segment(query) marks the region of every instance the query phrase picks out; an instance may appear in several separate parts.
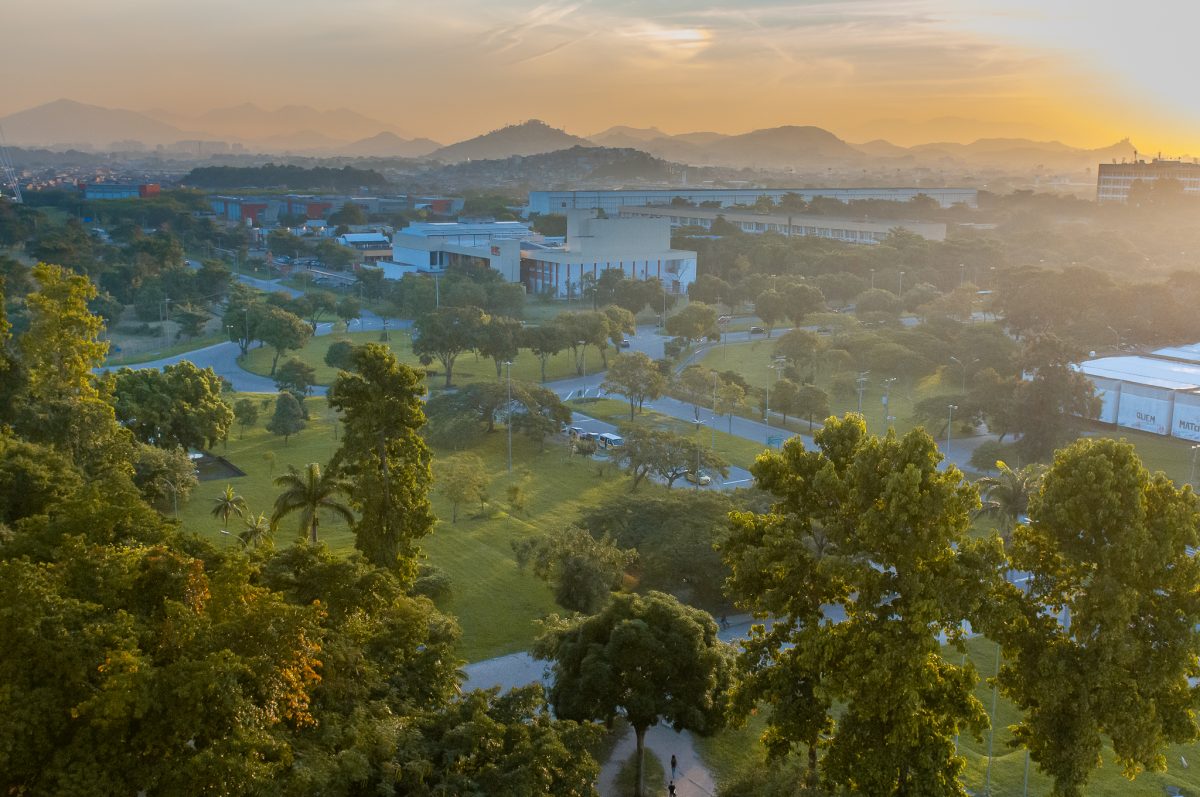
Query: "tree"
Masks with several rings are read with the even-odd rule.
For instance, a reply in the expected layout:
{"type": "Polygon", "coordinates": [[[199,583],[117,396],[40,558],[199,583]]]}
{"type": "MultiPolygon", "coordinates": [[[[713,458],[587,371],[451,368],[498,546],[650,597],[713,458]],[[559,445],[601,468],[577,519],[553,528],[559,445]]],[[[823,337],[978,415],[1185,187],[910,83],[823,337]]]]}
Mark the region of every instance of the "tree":
{"type": "Polygon", "coordinates": [[[205,325],[211,316],[205,311],[188,304],[185,304],[174,310],[173,319],[179,326],[179,335],[190,339],[202,334],[205,325]]]}
{"type": "Polygon", "coordinates": [[[530,566],[534,574],[554,586],[556,602],[566,610],[589,614],[599,611],[609,599],[612,592],[620,588],[625,571],[636,559],[636,551],[618,549],[608,537],[595,538],[585,530],[572,526],[555,532],[513,541],[513,548],[520,568],[530,566]]]}
{"type": "Polygon", "coordinates": [[[166,449],[155,446],[137,444],[133,460],[133,483],[147,503],[163,512],[178,508],[180,504],[186,503],[198,483],[195,464],[183,448],[166,449]]]}
{"type": "Polygon", "coordinates": [[[564,347],[572,351],[576,367],[576,375],[583,375],[585,366],[586,350],[589,345],[602,350],[611,335],[609,318],[605,313],[597,311],[562,312],[555,318],[555,323],[562,329],[564,347]]]}
{"type": "Polygon", "coordinates": [[[557,432],[572,419],[571,411],[553,390],[537,385],[515,381],[513,385],[513,402],[509,404],[509,413],[507,421],[516,430],[537,441],[541,451],[545,450],[545,438],[557,432]]]}
{"type": "Polygon", "coordinates": [[[264,512],[257,515],[247,514],[242,517],[243,523],[243,529],[237,534],[238,538],[245,547],[269,547],[272,542],[274,528],[270,520],[264,512]]]}
{"type": "Polygon", "coordinates": [[[684,338],[688,345],[705,338],[715,340],[719,338],[718,323],[718,314],[715,308],[700,302],[692,302],[688,306],[666,319],[665,328],[668,335],[684,338]]]}
{"type": "Polygon", "coordinates": [[[287,473],[275,478],[274,483],[284,489],[276,499],[270,523],[276,526],[284,517],[299,512],[301,537],[306,537],[311,545],[317,544],[320,513],[325,512],[334,515],[351,524],[355,521],[353,512],[336,497],[348,491],[346,487],[331,471],[323,471],[318,463],[309,463],[302,472],[290,464],[287,473]]]}
{"type": "Polygon", "coordinates": [[[344,296],[336,303],[335,313],[344,326],[348,329],[351,321],[360,317],[362,312],[361,304],[358,299],[352,296],[344,296]]]}
{"type": "Polygon", "coordinates": [[[291,312],[278,307],[270,307],[265,309],[255,331],[259,340],[275,349],[270,374],[274,375],[280,356],[285,352],[302,348],[313,333],[313,328],[302,319],[291,312]]]}
{"type": "Polygon", "coordinates": [[[354,526],[356,546],[374,565],[394,569],[409,584],[415,575],[416,541],[431,531],[434,521],[428,495],[432,480],[429,449],[418,433],[426,421],[421,402],[425,389],[417,372],[399,363],[389,349],[378,344],[367,344],[354,353],[353,371],[342,371],[328,391],[329,405],[342,413],[344,430],[342,441],[332,460],[331,467],[349,486],[347,492],[352,506],[361,514],[354,526]]]}
{"type": "Polygon", "coordinates": [[[235,284],[230,290],[222,316],[221,323],[227,332],[230,340],[237,343],[243,356],[247,355],[250,344],[255,340],[259,340],[258,327],[263,320],[266,308],[251,289],[241,284],[235,284]]]}
{"type": "Polygon", "coordinates": [[[1091,772],[1099,763],[1103,736],[1111,740],[1116,759],[1130,779],[1142,770],[1165,770],[1164,746],[1197,738],[1193,690],[1189,685],[1200,643],[1196,628],[1200,618],[1200,565],[1190,552],[1197,545],[1198,505],[1190,488],[1177,489],[1162,473],[1149,474],[1128,442],[1083,439],[1058,452],[1028,508],[1030,521],[1015,527],[1011,549],[1012,566],[1032,574],[1026,591],[1009,584],[983,628],[1005,648],[1006,662],[999,673],[1000,688],[1024,713],[1014,735],[1042,771],[1054,779],[1054,794],[1073,797],[1083,795],[1091,772]]]}
{"type": "Polygon", "coordinates": [[[759,704],[768,706],[767,735],[771,754],[777,757],[807,747],[813,781],[816,777],[817,745],[829,745],[820,763],[824,782],[833,788],[874,795],[966,795],[959,778],[964,760],[955,754],[954,736],[965,729],[980,735],[988,716],[972,692],[977,678],[972,667],[960,668],[940,651],[943,641],[965,652],[963,621],[978,619],[996,589],[1002,556],[998,542],[970,539],[970,513],[979,505],[975,491],[955,467],[939,468],[940,455],[934,440],[919,428],[899,439],[892,430],[883,438],[868,435],[862,417],[848,414],[843,420],[833,419],[815,435],[816,450],[808,451],[798,437],[786,442],[781,452],[762,454],[752,468],[757,484],[776,499],[768,514],[733,514],[733,531],[721,549],[733,573],[727,585],[740,605],[775,622],[771,627],[756,626],[740,658],[743,677],[734,703],[743,715],[759,704]],[[831,714],[834,703],[840,705],[836,724],[831,714]]]}
{"type": "Polygon", "coordinates": [[[561,325],[552,322],[535,327],[525,327],[521,339],[522,345],[530,350],[534,355],[538,357],[541,369],[541,381],[546,382],[546,367],[548,360],[567,348],[567,333],[561,325]]]}
{"type": "Polygon", "coordinates": [[[770,337],[774,328],[777,323],[787,317],[788,309],[788,300],[784,294],[772,290],[768,290],[760,294],[755,300],[755,314],[763,323],[767,331],[767,337],[770,337]]]}
{"type": "Polygon", "coordinates": [[[291,301],[290,310],[297,315],[306,319],[315,333],[321,319],[327,315],[333,315],[337,312],[338,306],[337,299],[331,292],[323,290],[312,290],[291,301]]]}
{"type": "Polygon", "coordinates": [[[1004,461],[995,461],[998,475],[982,477],[975,482],[983,500],[979,514],[997,517],[1001,522],[1001,533],[1005,540],[1009,539],[1013,527],[1027,516],[1030,498],[1039,490],[1046,467],[1035,463],[1013,471],[1004,461]]]}
{"type": "Polygon", "coordinates": [[[675,432],[637,427],[630,427],[622,430],[624,445],[617,449],[616,460],[627,467],[632,478],[631,492],[635,490],[642,480],[650,474],[662,478],[669,490],[677,480],[691,471],[708,469],[718,472],[724,476],[728,474],[728,465],[724,459],[692,438],[675,432]]]}
{"type": "Polygon", "coordinates": [[[185,359],[176,364],[166,366],[161,370],[124,368],[117,372],[114,384],[116,417],[141,441],[166,448],[181,447],[199,449],[212,446],[225,437],[234,419],[233,411],[222,395],[222,381],[211,368],[201,369],[185,359]]]}
{"type": "Polygon", "coordinates": [[[213,506],[210,512],[212,517],[221,519],[223,531],[228,529],[228,520],[231,515],[236,514],[239,518],[243,518],[247,508],[245,500],[241,495],[236,493],[231,485],[227,484],[223,492],[216,498],[212,499],[213,506]]]}
{"type": "Polygon", "coordinates": [[[800,403],[800,397],[801,387],[791,380],[787,379],[779,379],[772,384],[769,396],[770,408],[775,411],[781,413],[783,422],[786,427],[788,416],[797,414],[800,403]]]}
{"type": "Polygon", "coordinates": [[[291,393],[301,400],[310,393],[312,387],[316,382],[316,373],[314,368],[299,358],[291,357],[275,370],[275,382],[277,389],[291,393]]]}
{"type": "Polygon", "coordinates": [[[501,379],[503,363],[514,361],[519,353],[522,334],[522,325],[520,321],[505,317],[488,317],[486,322],[477,329],[478,338],[475,342],[474,349],[482,356],[493,358],[495,364],[497,379],[501,379]]]}
{"type": "Polygon", "coordinates": [[[712,370],[699,365],[692,365],[684,369],[679,375],[676,381],[676,387],[693,407],[695,422],[700,423],[700,406],[706,406],[712,399],[715,387],[719,380],[718,375],[712,370]]]}
{"type": "Polygon", "coordinates": [[[813,430],[813,422],[814,416],[827,417],[830,412],[829,397],[824,391],[812,384],[805,384],[798,387],[792,412],[799,416],[807,416],[810,434],[813,430]]]}
{"type": "Polygon", "coordinates": [[[635,410],[640,412],[645,399],[655,400],[661,396],[666,386],[666,379],[647,355],[641,352],[631,352],[620,355],[607,371],[605,380],[601,386],[607,393],[614,393],[626,396],[630,406],[630,420],[634,420],[635,410]]]}
{"type": "Polygon", "coordinates": [[[1031,340],[1022,355],[1022,369],[1033,377],[1018,383],[1015,396],[1014,429],[1022,434],[1017,447],[1026,459],[1036,461],[1048,458],[1055,448],[1076,437],[1078,419],[1095,417],[1100,405],[1091,379],[1072,369],[1072,363],[1078,361],[1078,353],[1057,338],[1044,337],[1031,340]]]}
{"type": "Polygon", "coordinates": [[[240,427],[242,436],[244,437],[245,429],[257,423],[259,414],[257,402],[251,399],[245,398],[241,398],[233,405],[234,418],[240,427]]]}
{"type": "Polygon", "coordinates": [[[723,414],[727,415],[729,433],[732,434],[732,417],[734,413],[746,408],[747,404],[746,391],[739,383],[721,380],[717,389],[715,405],[713,409],[715,414],[723,414]]]}
{"type": "Polygon", "coordinates": [[[273,416],[267,424],[267,430],[274,434],[284,436],[286,446],[291,435],[298,433],[305,428],[306,422],[303,409],[296,398],[290,392],[280,392],[277,397],[273,416]]]}
{"type": "Polygon", "coordinates": [[[820,290],[813,286],[804,283],[800,283],[789,286],[784,293],[787,303],[786,314],[794,326],[799,326],[808,315],[821,309],[825,306],[825,299],[820,290]]]}
{"type": "Polygon", "coordinates": [[[674,597],[653,591],[644,596],[618,593],[598,615],[571,620],[551,619],[534,647],[535,658],[552,662],[554,683],[548,696],[558,718],[609,721],[622,714],[633,728],[636,736],[637,793],[640,797],[645,730],[661,721],[678,730],[689,730],[704,736],[721,728],[724,722],[724,697],[731,684],[731,650],[717,638],[717,625],[706,612],[682,605],[674,597]]]}
{"type": "Polygon", "coordinates": [[[474,348],[480,340],[480,333],[488,322],[488,318],[478,307],[454,308],[447,307],[428,313],[415,321],[411,347],[425,365],[436,359],[442,364],[445,375],[444,386],[450,388],[452,381],[452,372],[455,361],[459,355],[474,348]]]}
{"type": "Polygon", "coordinates": [[[793,329],[782,336],[775,345],[775,355],[784,357],[798,369],[807,368],[810,375],[814,372],[824,346],[822,339],[816,334],[810,331],[802,329],[793,329]]]}
{"type": "Polygon", "coordinates": [[[436,482],[438,490],[451,504],[452,514],[452,523],[457,523],[457,511],[461,503],[478,501],[482,510],[487,501],[490,478],[486,466],[481,458],[473,454],[461,454],[444,463],[438,470],[436,482]]]}
{"type": "Polygon", "coordinates": [[[727,304],[731,304],[734,297],[734,292],[728,282],[712,274],[700,274],[688,289],[689,300],[716,306],[723,301],[727,304]]]}
{"type": "MultiPolygon", "coordinates": [[[[636,320],[633,312],[614,304],[610,304],[601,309],[608,321],[608,342],[619,349],[624,341],[625,335],[632,335],[636,333],[636,320]]],[[[607,346],[602,344],[601,349],[603,368],[607,369],[609,365],[607,358],[607,346]]]]}
{"type": "Polygon", "coordinates": [[[357,348],[353,342],[349,340],[338,340],[331,344],[327,350],[323,359],[326,365],[339,370],[347,370],[351,365],[353,360],[353,356],[357,348]]]}

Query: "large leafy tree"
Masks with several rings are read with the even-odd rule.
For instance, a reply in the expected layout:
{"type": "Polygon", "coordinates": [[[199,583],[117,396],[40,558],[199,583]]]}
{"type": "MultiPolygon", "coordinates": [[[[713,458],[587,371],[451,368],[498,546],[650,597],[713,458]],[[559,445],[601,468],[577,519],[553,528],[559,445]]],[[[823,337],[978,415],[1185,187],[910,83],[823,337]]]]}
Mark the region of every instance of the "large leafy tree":
{"type": "Polygon", "coordinates": [[[436,309],[415,320],[412,341],[413,352],[426,364],[436,360],[442,364],[445,375],[445,387],[451,387],[453,367],[458,356],[475,348],[479,341],[482,332],[490,319],[477,307],[451,308],[436,309]]]}
{"type": "Polygon", "coordinates": [[[267,430],[274,434],[284,436],[286,445],[290,436],[303,430],[306,425],[304,410],[294,395],[288,392],[281,392],[276,396],[275,409],[273,415],[266,425],[267,430]]]}
{"type": "Polygon", "coordinates": [[[553,585],[555,589],[555,599],[564,609],[586,613],[598,612],[613,592],[620,588],[625,571],[636,559],[636,551],[619,549],[608,537],[595,538],[585,530],[575,527],[568,527],[558,531],[514,541],[513,546],[520,567],[529,566],[535,575],[553,585]]]}
{"type": "Polygon", "coordinates": [[[577,375],[583,375],[586,364],[586,352],[589,345],[603,351],[612,333],[609,316],[599,311],[562,312],[555,320],[555,324],[563,331],[563,348],[572,350],[577,375]]]}
{"type": "Polygon", "coordinates": [[[941,654],[942,640],[963,651],[963,621],[975,617],[998,576],[1002,554],[997,543],[969,539],[970,513],[979,503],[974,489],[954,467],[939,469],[940,455],[933,440],[921,430],[881,438],[868,435],[862,417],[852,415],[828,423],[815,437],[816,449],[810,452],[795,437],[778,453],[763,454],[752,468],[758,484],[777,500],[769,514],[735,513],[732,534],[722,549],[733,573],[728,585],[741,606],[776,620],[771,628],[756,626],[741,658],[745,678],[737,700],[745,712],[762,700],[768,705],[768,746],[776,756],[807,747],[813,765],[824,734],[831,733],[823,766],[824,780],[831,786],[871,795],[966,795],[958,777],[964,761],[954,753],[954,736],[964,729],[978,733],[987,725],[987,714],[972,692],[976,679],[973,668],[956,666],[941,654]],[[836,702],[843,706],[835,726],[829,709],[836,702]]]}
{"type": "Polygon", "coordinates": [[[493,316],[477,329],[478,339],[475,343],[475,350],[482,356],[492,358],[495,364],[497,379],[501,378],[504,363],[515,360],[519,352],[523,327],[521,322],[512,318],[493,316]]]}
{"type": "Polygon", "coordinates": [[[341,371],[328,393],[329,404],[342,414],[344,430],[342,442],[330,465],[349,485],[348,496],[361,517],[355,524],[356,545],[374,565],[399,569],[405,579],[415,575],[416,542],[431,531],[434,520],[428,497],[432,479],[429,449],[419,433],[426,420],[420,401],[425,389],[418,374],[398,361],[387,347],[370,343],[354,352],[354,372],[341,371]]]}
{"type": "Polygon", "coordinates": [[[274,375],[280,357],[288,351],[301,349],[313,334],[313,328],[300,317],[280,307],[267,307],[255,329],[258,339],[275,350],[270,373],[274,375]]]}
{"type": "Polygon", "coordinates": [[[626,397],[630,406],[630,421],[634,419],[635,411],[640,411],[645,400],[653,400],[661,396],[666,387],[666,378],[656,366],[649,356],[641,352],[629,352],[618,357],[608,370],[602,388],[609,393],[617,393],[626,397]]]}
{"type": "Polygon", "coordinates": [[[233,410],[222,396],[222,381],[211,368],[200,369],[190,361],[185,360],[161,369],[122,369],[117,373],[114,384],[114,394],[117,417],[141,441],[166,448],[182,447],[199,449],[213,446],[226,436],[234,419],[233,410]]]}
{"type": "Polygon", "coordinates": [[[1058,453],[1028,507],[1030,522],[1016,527],[1011,548],[1012,565],[1031,574],[1026,593],[1011,585],[984,628],[1005,647],[1006,661],[998,679],[1002,690],[1024,712],[1014,734],[1043,772],[1054,778],[1054,795],[1082,796],[1106,737],[1127,777],[1133,778],[1139,771],[1165,769],[1164,746],[1194,740],[1198,734],[1190,676],[1196,675],[1200,641],[1200,566],[1191,552],[1197,545],[1200,508],[1190,488],[1177,489],[1164,475],[1147,473],[1129,443],[1105,439],[1079,441],[1058,453]]]}
{"type": "Polygon", "coordinates": [[[654,475],[664,481],[669,490],[679,478],[696,469],[709,469],[728,475],[728,463],[709,448],[700,444],[693,438],[666,430],[660,430],[638,426],[622,429],[625,444],[616,450],[617,460],[629,469],[632,493],[647,476],[654,475]]]}
{"type": "MultiPolygon", "coordinates": [[[[276,478],[275,485],[283,489],[275,502],[271,521],[275,526],[284,518],[292,514],[299,514],[301,535],[307,538],[310,544],[316,544],[318,540],[318,530],[321,512],[332,514],[350,523],[354,523],[354,516],[350,509],[338,499],[347,487],[333,474],[328,471],[323,471],[318,463],[309,463],[302,472],[289,464],[289,472],[276,478]]],[[[214,516],[221,505],[214,507],[214,516]]]]}
{"type": "Polygon", "coordinates": [[[1031,340],[1022,354],[1022,367],[1031,377],[1017,385],[1014,401],[1015,405],[1013,430],[1022,434],[1017,444],[1023,456],[1030,460],[1047,460],[1055,449],[1074,438],[1078,429],[1078,419],[1094,417],[1100,408],[1092,381],[1071,366],[1078,361],[1079,352],[1056,338],[1048,336],[1031,340]]]}
{"type": "Polygon", "coordinates": [[[529,349],[539,360],[541,371],[541,381],[546,382],[546,365],[550,359],[567,348],[567,333],[562,325],[551,322],[540,326],[524,328],[521,338],[521,345],[529,349]]]}
{"type": "Polygon", "coordinates": [[[722,728],[725,716],[725,696],[731,682],[730,649],[718,639],[716,624],[708,613],[684,605],[672,596],[652,591],[646,595],[618,594],[598,615],[570,620],[551,618],[534,648],[535,657],[552,662],[554,683],[549,698],[556,715],[564,719],[609,721],[623,715],[635,731],[639,796],[645,731],[661,721],[676,729],[706,734],[722,728]]]}
{"type": "Polygon", "coordinates": [[[688,306],[666,319],[665,329],[668,334],[684,339],[689,344],[707,338],[715,340],[718,336],[718,314],[716,308],[699,302],[692,302],[688,306]]]}

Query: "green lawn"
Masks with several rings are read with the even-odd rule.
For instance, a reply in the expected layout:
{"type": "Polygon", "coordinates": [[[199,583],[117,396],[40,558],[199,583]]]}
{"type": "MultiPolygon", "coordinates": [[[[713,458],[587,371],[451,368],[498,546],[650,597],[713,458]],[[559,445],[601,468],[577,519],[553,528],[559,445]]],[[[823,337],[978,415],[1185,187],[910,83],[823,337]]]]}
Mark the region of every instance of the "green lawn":
{"type": "MultiPolygon", "coordinates": [[[[482,457],[493,475],[486,517],[478,517],[478,507],[460,507],[458,524],[450,524],[450,506],[434,488],[433,506],[439,521],[433,533],[421,542],[430,563],[444,569],[452,579],[453,593],[440,607],[457,617],[463,631],[461,654],[471,662],[528,648],[536,632],[534,621],[558,609],[546,584],[517,569],[510,544],[524,535],[544,532],[573,522],[582,508],[616,499],[627,490],[627,479],[605,468],[603,476],[592,462],[567,458],[559,439],[547,440],[546,452],[539,451],[537,444],[518,435],[513,440],[514,477],[525,483],[529,501],[525,512],[515,517],[506,512],[506,436],[501,432],[488,436],[474,452],[482,457]]],[[[271,481],[291,464],[301,468],[309,462],[327,463],[336,446],[331,413],[321,398],[307,399],[312,419],[307,429],[291,438],[287,445],[261,427],[271,410],[261,410],[259,427],[247,430],[244,438],[236,428],[226,449],[217,450],[248,474],[241,478],[202,482],[180,513],[183,526],[222,545],[239,545],[236,540],[220,534],[220,523],[208,514],[213,500],[229,482],[245,498],[251,511],[269,513],[278,490],[271,481]],[[273,451],[274,466],[263,456],[273,451]]],[[[331,518],[322,520],[321,538],[335,552],[346,555],[353,550],[353,538],[347,526],[331,518]]],[[[294,521],[282,522],[276,544],[288,544],[299,534],[294,521]]],[[[435,464],[458,455],[435,450],[435,464]]]]}
{"type": "MultiPolygon", "coordinates": [[[[1200,760],[1200,744],[1172,745],[1166,749],[1167,769],[1166,773],[1143,773],[1132,782],[1124,778],[1108,744],[1104,746],[1102,766],[1094,770],[1085,792],[1091,797],[1161,797],[1169,786],[1187,790],[1184,794],[1200,792],[1200,772],[1183,765],[1181,758],[1191,763],[1200,760]]],[[[741,729],[727,729],[707,739],[698,739],[699,752],[719,784],[737,777],[751,767],[763,767],[764,751],[759,739],[766,723],[761,715],[754,715],[741,729]]],[[[1017,709],[1003,697],[997,697],[994,720],[995,734],[992,741],[991,790],[992,797],[1018,797],[1024,794],[1025,756],[1024,750],[1011,748],[1012,733],[1007,729],[1019,720],[1017,709]]],[[[966,761],[963,782],[972,793],[983,794],[987,777],[989,732],[985,731],[979,741],[968,734],[960,737],[958,749],[966,761]]],[[[978,637],[968,642],[968,656],[978,671],[980,679],[974,693],[989,713],[992,705],[992,688],[987,681],[994,675],[996,664],[996,645],[986,638],[978,637]]],[[[1036,763],[1030,761],[1028,794],[1043,795],[1050,792],[1050,779],[1038,772],[1036,763]]],[[[947,648],[948,657],[957,664],[961,662],[961,655],[947,648]]]]}
{"type": "MultiPolygon", "coordinates": [[[[914,404],[922,399],[941,394],[951,395],[956,393],[954,387],[947,388],[935,377],[911,384],[898,379],[891,387],[889,398],[890,411],[885,411],[883,400],[885,390],[881,380],[869,376],[863,393],[861,410],[871,431],[880,434],[890,425],[902,434],[915,427],[912,417],[914,404]]],[[[776,373],[772,368],[776,339],[759,339],[751,342],[716,345],[701,358],[700,365],[719,371],[730,370],[738,372],[753,386],[761,388],[776,380],[776,373]]],[[[831,390],[830,383],[835,373],[827,371],[817,371],[815,384],[829,394],[831,414],[840,416],[846,413],[859,411],[858,395],[837,395],[831,390]]],[[[934,433],[942,434],[944,430],[938,429],[934,433]]]]}
{"type": "MultiPolygon", "coordinates": [[[[367,331],[314,336],[302,349],[280,356],[280,362],[294,355],[315,368],[319,386],[331,384],[338,371],[325,364],[324,359],[330,345],[340,340],[349,340],[359,345],[371,342],[380,343],[380,331],[367,331]]],[[[496,379],[494,361],[468,353],[459,356],[454,365],[453,379],[455,384],[496,379]]],[[[522,350],[512,364],[512,379],[520,381],[541,382],[540,360],[528,350],[522,350]]],[[[275,349],[264,347],[250,350],[246,356],[239,359],[239,364],[248,371],[269,377],[275,349]]],[[[423,367],[412,351],[409,333],[403,330],[389,330],[389,346],[400,361],[413,367],[423,367]]],[[[576,375],[570,352],[563,352],[551,358],[547,363],[546,374],[548,380],[562,379],[576,375]]],[[[585,362],[589,372],[600,367],[600,356],[594,349],[589,349],[585,362]]],[[[429,368],[441,372],[440,363],[434,362],[429,368]]],[[[441,386],[441,378],[435,378],[431,386],[441,386]]]]}

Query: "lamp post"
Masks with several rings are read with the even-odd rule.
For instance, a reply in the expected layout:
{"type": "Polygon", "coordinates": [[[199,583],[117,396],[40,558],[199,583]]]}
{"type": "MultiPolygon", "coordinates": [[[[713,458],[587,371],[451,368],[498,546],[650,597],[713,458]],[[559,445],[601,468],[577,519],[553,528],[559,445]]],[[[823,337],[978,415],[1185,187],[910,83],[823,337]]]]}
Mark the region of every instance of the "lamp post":
{"type": "MultiPolygon", "coordinates": [[[[961,394],[966,396],[967,363],[954,356],[950,356],[950,360],[958,364],[962,370],[962,387],[961,394]]],[[[971,365],[978,363],[980,359],[976,358],[971,361],[971,365]]]]}
{"type": "Polygon", "coordinates": [[[989,717],[990,725],[988,743],[988,760],[985,777],[985,785],[984,794],[990,796],[991,795],[990,786],[993,746],[995,727],[994,717],[995,717],[997,697],[997,685],[996,681],[999,672],[1001,659],[1001,648],[998,643],[996,646],[996,656],[991,712],[989,717]]]}
{"type": "Polygon", "coordinates": [[[954,411],[958,409],[958,405],[948,404],[949,416],[947,428],[946,455],[948,459],[951,452],[952,426],[953,416],[954,411]]]}
{"type": "Polygon", "coordinates": [[[512,471],[512,417],[511,376],[511,361],[505,361],[507,376],[507,397],[508,415],[506,424],[507,428],[507,469],[510,475],[512,471]]]}
{"type": "Polygon", "coordinates": [[[870,271],[870,287],[873,291],[875,287],[875,275],[876,269],[872,268],[870,271]]]}
{"type": "Polygon", "coordinates": [[[903,296],[903,278],[905,274],[905,271],[899,271],[899,289],[898,296],[903,296]]]}
{"type": "Polygon", "coordinates": [[[1196,483],[1196,476],[1197,456],[1200,451],[1200,444],[1191,445],[1192,456],[1191,461],[1191,472],[1189,482],[1194,487],[1196,483]]]}
{"type": "Polygon", "coordinates": [[[1119,332],[1115,328],[1111,326],[1107,326],[1106,328],[1113,333],[1116,339],[1117,343],[1117,349],[1120,350],[1121,344],[1121,336],[1119,332]]]}
{"type": "Polygon", "coordinates": [[[867,382],[867,376],[869,375],[869,371],[862,372],[859,372],[856,378],[856,387],[858,398],[858,403],[857,410],[858,414],[862,415],[862,403],[863,395],[865,391],[867,382]]]}
{"type": "Polygon", "coordinates": [[[884,387],[884,392],[883,403],[885,410],[885,425],[895,418],[890,413],[890,388],[897,378],[893,377],[892,378],[883,379],[884,387]]]}
{"type": "MultiPolygon", "coordinates": [[[[764,422],[770,427],[769,391],[771,380],[768,380],[765,390],[764,403],[765,401],[764,414],[764,422]]],[[[769,368],[774,371],[776,381],[778,378],[779,369],[785,367],[785,363],[783,357],[775,357],[772,362],[769,368]]]]}

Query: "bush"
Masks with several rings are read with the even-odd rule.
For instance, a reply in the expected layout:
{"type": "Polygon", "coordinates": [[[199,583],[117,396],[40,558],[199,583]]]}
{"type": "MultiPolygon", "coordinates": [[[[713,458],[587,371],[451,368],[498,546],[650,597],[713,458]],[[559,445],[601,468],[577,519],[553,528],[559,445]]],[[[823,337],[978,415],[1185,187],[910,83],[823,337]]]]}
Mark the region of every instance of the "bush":
{"type": "Polygon", "coordinates": [[[987,472],[996,471],[996,461],[1015,462],[1019,460],[1015,450],[1015,444],[990,440],[982,443],[973,451],[969,461],[970,467],[980,472],[987,472]]]}
{"type": "Polygon", "coordinates": [[[435,566],[426,564],[419,565],[418,575],[412,587],[412,594],[423,596],[435,601],[447,598],[452,594],[452,581],[446,572],[435,566]]]}
{"type": "Polygon", "coordinates": [[[324,363],[330,367],[348,371],[352,368],[353,358],[357,348],[350,340],[339,340],[330,345],[324,357],[324,363]]]}

